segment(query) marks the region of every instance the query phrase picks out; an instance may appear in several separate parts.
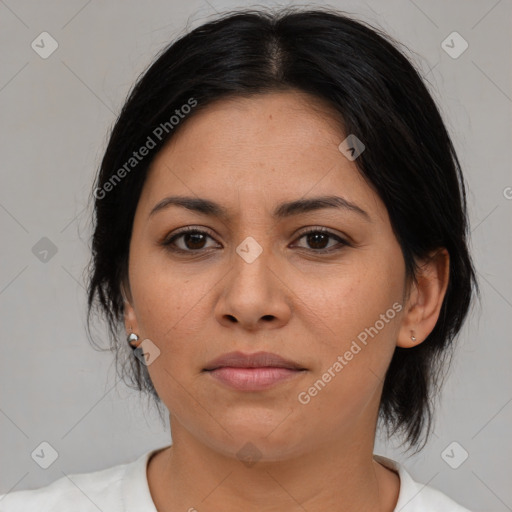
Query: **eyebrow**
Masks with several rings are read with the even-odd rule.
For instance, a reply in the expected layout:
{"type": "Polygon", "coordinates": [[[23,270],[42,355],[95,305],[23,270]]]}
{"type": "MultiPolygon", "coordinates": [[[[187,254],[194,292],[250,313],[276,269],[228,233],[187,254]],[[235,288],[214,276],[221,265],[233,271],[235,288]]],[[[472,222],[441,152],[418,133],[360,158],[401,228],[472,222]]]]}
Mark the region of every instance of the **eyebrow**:
{"type": "MultiPolygon", "coordinates": [[[[358,214],[368,222],[373,222],[368,213],[357,205],[344,198],[337,196],[323,196],[315,198],[301,199],[282,203],[276,207],[271,216],[275,219],[284,219],[292,216],[322,209],[331,208],[340,209],[358,214]]],[[[193,197],[177,196],[171,196],[163,199],[156,204],[150,212],[149,217],[173,205],[185,208],[192,211],[226,220],[230,217],[229,212],[219,204],[207,199],[193,197]]]]}

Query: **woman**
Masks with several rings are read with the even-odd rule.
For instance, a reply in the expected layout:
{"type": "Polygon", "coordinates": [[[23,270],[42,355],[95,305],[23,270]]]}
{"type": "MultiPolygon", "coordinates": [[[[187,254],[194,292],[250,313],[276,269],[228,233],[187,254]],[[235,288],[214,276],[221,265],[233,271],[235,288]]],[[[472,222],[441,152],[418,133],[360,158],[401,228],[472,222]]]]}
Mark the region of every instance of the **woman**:
{"type": "Polygon", "coordinates": [[[169,46],[136,83],[115,125],[94,187],[95,221],[89,288],[89,315],[97,304],[109,322],[112,345],[126,380],[168,407],[173,444],[144,454],[131,463],[59,480],[43,489],[10,493],[1,500],[2,510],[215,511],[369,510],[387,512],[468,511],[442,493],[414,481],[399,462],[373,454],[377,422],[418,450],[426,444],[432,417],[431,402],[478,285],[467,245],[467,218],[464,182],[452,143],[435,104],[416,70],[389,37],[362,23],[328,9],[303,10],[290,8],[277,12],[239,10],[202,25],[169,46]],[[124,324],[127,338],[120,340],[119,326],[124,324]]]}

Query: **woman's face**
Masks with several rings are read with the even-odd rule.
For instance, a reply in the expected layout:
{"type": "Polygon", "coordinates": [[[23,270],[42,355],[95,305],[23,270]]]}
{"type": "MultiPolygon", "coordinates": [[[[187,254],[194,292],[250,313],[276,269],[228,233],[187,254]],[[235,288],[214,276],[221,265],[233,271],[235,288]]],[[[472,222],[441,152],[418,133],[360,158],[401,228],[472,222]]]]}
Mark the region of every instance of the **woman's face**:
{"type": "Polygon", "coordinates": [[[346,137],[332,120],[311,107],[312,98],[297,92],[282,92],[235,100],[222,100],[191,117],[153,162],[137,207],[130,246],[129,273],[130,304],[126,304],[125,323],[143,339],[149,339],[160,352],[147,367],[156,390],[170,412],[173,438],[181,432],[217,451],[234,457],[253,444],[259,457],[277,461],[341,439],[361,440],[373,432],[384,376],[399,337],[405,336],[404,320],[405,268],[401,249],[393,233],[385,206],[338,147],[346,137]],[[237,370],[205,371],[211,361],[234,350],[246,354],[269,351],[295,363],[303,370],[237,370]],[[171,204],[151,213],[157,204],[171,195],[214,202],[224,217],[171,204]],[[300,208],[279,208],[285,202],[308,201],[334,195],[355,206],[300,208]],[[184,234],[167,245],[163,244],[184,227],[193,227],[204,234],[184,234]]]}

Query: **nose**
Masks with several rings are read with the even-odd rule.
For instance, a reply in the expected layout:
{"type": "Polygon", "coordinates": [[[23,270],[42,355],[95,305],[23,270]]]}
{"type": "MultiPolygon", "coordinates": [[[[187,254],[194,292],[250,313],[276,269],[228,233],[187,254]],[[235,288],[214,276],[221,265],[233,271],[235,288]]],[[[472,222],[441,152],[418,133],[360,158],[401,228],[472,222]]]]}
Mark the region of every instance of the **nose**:
{"type": "Polygon", "coordinates": [[[241,244],[233,256],[234,260],[232,268],[225,277],[223,291],[216,305],[216,316],[218,321],[225,326],[231,326],[236,323],[243,329],[250,331],[261,329],[274,329],[279,328],[288,323],[291,316],[291,291],[284,281],[279,270],[279,263],[270,250],[260,250],[249,240],[247,245],[241,244]]]}

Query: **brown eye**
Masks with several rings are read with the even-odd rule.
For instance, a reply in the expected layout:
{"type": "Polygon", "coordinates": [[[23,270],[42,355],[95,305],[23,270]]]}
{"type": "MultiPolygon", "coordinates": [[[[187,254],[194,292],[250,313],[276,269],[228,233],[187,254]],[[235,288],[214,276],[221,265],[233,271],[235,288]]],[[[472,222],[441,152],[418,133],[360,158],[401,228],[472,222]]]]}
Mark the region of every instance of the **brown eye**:
{"type": "Polygon", "coordinates": [[[204,249],[209,249],[205,245],[208,238],[213,239],[206,231],[203,231],[196,228],[188,228],[176,233],[161,244],[167,247],[178,252],[198,252],[204,249]]]}
{"type": "Polygon", "coordinates": [[[336,250],[345,246],[349,245],[347,241],[327,230],[319,228],[302,233],[298,240],[305,239],[308,246],[306,249],[310,249],[314,252],[331,252],[332,250],[336,250]],[[338,243],[328,247],[329,239],[331,239],[338,242],[338,243]]]}
{"type": "Polygon", "coordinates": [[[316,232],[314,233],[310,233],[305,235],[309,246],[315,249],[325,249],[326,245],[329,241],[330,236],[324,233],[320,233],[316,232]]]}
{"type": "Polygon", "coordinates": [[[200,233],[186,233],[181,235],[183,237],[183,241],[185,245],[188,249],[202,249],[205,242],[205,236],[200,233]]]}
{"type": "MultiPolygon", "coordinates": [[[[174,234],[161,243],[174,252],[189,253],[200,252],[209,249],[214,248],[214,246],[206,246],[208,239],[214,240],[212,236],[206,231],[195,228],[188,227],[174,234]]],[[[326,253],[338,250],[350,244],[339,236],[323,228],[318,228],[302,233],[297,240],[305,239],[307,246],[298,247],[317,253],[326,253]],[[335,243],[329,246],[330,241],[335,243]]]]}

